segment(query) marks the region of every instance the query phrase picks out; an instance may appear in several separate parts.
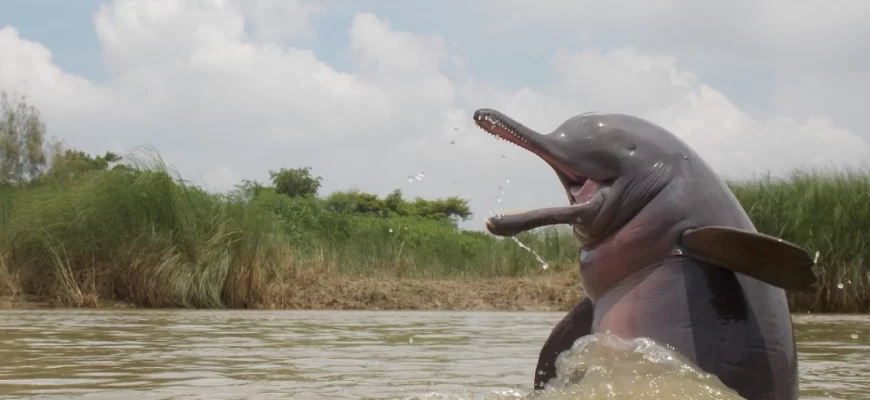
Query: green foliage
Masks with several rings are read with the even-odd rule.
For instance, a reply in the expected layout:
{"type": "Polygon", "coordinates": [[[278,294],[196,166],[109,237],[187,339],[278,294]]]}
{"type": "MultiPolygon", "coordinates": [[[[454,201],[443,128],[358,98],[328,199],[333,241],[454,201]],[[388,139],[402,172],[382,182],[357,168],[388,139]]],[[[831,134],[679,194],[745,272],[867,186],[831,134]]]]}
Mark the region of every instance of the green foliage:
{"type": "Polygon", "coordinates": [[[820,278],[820,288],[818,292],[807,295],[791,295],[793,304],[800,310],[843,311],[870,311],[870,248],[867,244],[870,236],[870,175],[867,171],[851,170],[837,171],[833,170],[803,171],[794,171],[787,179],[764,179],[730,182],[729,186],[746,210],[756,227],[761,232],[780,237],[804,247],[812,254],[818,253],[818,274],[820,278]]]}
{"type": "Polygon", "coordinates": [[[449,197],[445,199],[426,200],[421,198],[417,198],[410,202],[404,199],[401,190],[396,189],[382,199],[374,194],[362,192],[358,190],[338,191],[334,192],[324,200],[327,208],[331,211],[347,214],[375,216],[383,218],[406,217],[412,216],[442,221],[451,221],[455,223],[457,219],[467,220],[472,215],[467,200],[456,197],[449,197]]]}
{"type": "Polygon", "coordinates": [[[318,176],[312,176],[310,167],[305,167],[301,168],[289,169],[282,168],[278,171],[268,171],[276,192],[282,194],[292,197],[301,197],[308,198],[315,197],[318,191],[321,186],[322,178],[318,176]]]}
{"type": "Polygon", "coordinates": [[[66,149],[58,148],[52,158],[51,167],[40,178],[36,180],[36,183],[61,183],[72,179],[77,176],[90,171],[107,171],[111,165],[116,162],[114,169],[128,171],[132,171],[128,166],[116,163],[121,162],[122,157],[112,152],[106,152],[104,155],[93,157],[79,150],[66,149]]]}
{"type": "MultiPolygon", "coordinates": [[[[62,179],[45,179],[22,187],[0,186],[0,265],[8,269],[6,276],[18,276],[23,292],[57,298],[63,305],[87,304],[87,292],[96,297],[128,301],[141,306],[223,307],[257,304],[269,284],[280,277],[295,274],[292,266],[304,265],[354,276],[394,276],[428,278],[518,276],[542,271],[534,257],[511,241],[498,239],[481,232],[462,232],[447,215],[463,214],[461,201],[405,201],[397,191],[383,198],[354,191],[328,197],[290,196],[256,183],[241,184],[238,191],[225,195],[211,194],[170,177],[159,159],[150,166],[109,168],[107,163],[120,160],[112,154],[94,158],[83,153],[69,151],[61,154],[70,161],[62,179]]],[[[576,263],[576,251],[567,251],[566,236],[525,234],[523,238],[530,246],[541,249],[548,261],[568,268],[576,263]]]]}
{"type": "Polygon", "coordinates": [[[110,299],[119,299],[146,306],[216,307],[245,304],[256,299],[256,290],[249,284],[240,286],[239,278],[258,273],[269,273],[262,267],[270,263],[261,261],[269,254],[258,254],[257,249],[269,243],[270,221],[259,215],[250,215],[241,203],[223,199],[197,188],[184,187],[169,175],[161,164],[149,170],[99,169],[84,172],[62,186],[39,185],[20,190],[3,199],[11,206],[0,232],[0,253],[6,254],[6,263],[20,279],[25,292],[57,298],[63,304],[80,304],[84,302],[83,293],[91,292],[110,299]],[[249,293],[246,299],[239,293],[249,293]]]}

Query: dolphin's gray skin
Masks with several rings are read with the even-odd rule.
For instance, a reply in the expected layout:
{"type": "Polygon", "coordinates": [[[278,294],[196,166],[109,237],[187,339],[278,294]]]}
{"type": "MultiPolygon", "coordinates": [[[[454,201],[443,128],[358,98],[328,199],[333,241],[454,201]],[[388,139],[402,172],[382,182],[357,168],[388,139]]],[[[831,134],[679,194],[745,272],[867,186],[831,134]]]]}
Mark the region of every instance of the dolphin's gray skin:
{"type": "Polygon", "coordinates": [[[748,399],[797,399],[798,393],[796,348],[785,290],[809,291],[817,280],[811,269],[814,263],[805,250],[777,238],[758,233],[746,213],[721,178],[694,151],[672,133],[643,119],[621,114],[585,113],[568,119],[551,133],[544,136],[492,109],[477,110],[473,118],[482,129],[538,155],[552,167],[566,190],[571,205],[491,218],[485,223],[492,234],[508,236],[543,225],[570,224],[580,244],[580,275],[586,297],[554,329],[541,351],[535,375],[535,389],[541,389],[554,375],[554,360],[580,336],[607,330],[624,338],[646,337],[672,347],[748,399]]]}

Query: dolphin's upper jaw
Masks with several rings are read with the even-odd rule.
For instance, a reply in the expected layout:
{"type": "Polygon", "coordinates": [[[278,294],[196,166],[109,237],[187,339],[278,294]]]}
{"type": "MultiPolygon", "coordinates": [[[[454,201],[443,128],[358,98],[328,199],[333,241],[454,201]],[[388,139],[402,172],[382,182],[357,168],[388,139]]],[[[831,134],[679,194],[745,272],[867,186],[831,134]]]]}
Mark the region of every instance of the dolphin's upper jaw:
{"type": "Polygon", "coordinates": [[[563,180],[568,183],[568,187],[582,187],[588,178],[576,172],[546,150],[542,142],[546,137],[493,110],[477,110],[474,115],[474,120],[479,127],[497,138],[514,144],[540,157],[553,167],[563,180]]]}

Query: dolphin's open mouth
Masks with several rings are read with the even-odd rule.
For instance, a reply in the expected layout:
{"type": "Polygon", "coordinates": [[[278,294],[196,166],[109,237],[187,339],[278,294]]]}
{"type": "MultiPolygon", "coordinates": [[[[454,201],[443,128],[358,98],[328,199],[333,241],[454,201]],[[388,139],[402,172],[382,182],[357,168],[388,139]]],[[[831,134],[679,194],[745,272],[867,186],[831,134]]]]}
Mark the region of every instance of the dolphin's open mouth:
{"type": "Polygon", "coordinates": [[[486,220],[486,226],[491,233],[501,236],[510,236],[542,226],[562,224],[572,224],[582,222],[582,218],[588,211],[588,205],[601,199],[602,190],[612,184],[613,180],[598,181],[579,174],[552,155],[538,143],[540,135],[519,123],[491,110],[477,110],[474,115],[474,120],[480,128],[498,138],[512,143],[542,158],[554,169],[568,192],[570,206],[547,208],[524,212],[509,212],[497,215],[486,220]]]}

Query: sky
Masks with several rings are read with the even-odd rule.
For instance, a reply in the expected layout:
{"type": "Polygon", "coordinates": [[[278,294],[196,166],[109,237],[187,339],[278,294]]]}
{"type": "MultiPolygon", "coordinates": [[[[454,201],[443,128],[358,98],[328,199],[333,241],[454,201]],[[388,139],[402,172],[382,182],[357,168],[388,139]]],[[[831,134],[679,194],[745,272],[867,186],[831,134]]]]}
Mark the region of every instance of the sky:
{"type": "Polygon", "coordinates": [[[764,173],[782,177],[796,168],[865,166],[870,155],[870,116],[866,94],[870,91],[870,0],[781,0],[714,2],[682,0],[539,0],[402,1],[210,0],[0,1],[0,90],[23,96],[42,113],[49,135],[64,140],[68,146],[98,155],[110,150],[127,156],[151,145],[181,177],[215,191],[227,191],[243,179],[268,181],[270,170],[309,166],[324,182],[319,194],[354,188],[383,195],[400,188],[407,197],[437,198],[456,195],[468,199],[475,216],[462,227],[479,230],[491,211],[516,207],[531,208],[566,204],[565,194],[552,170],[536,156],[488,135],[474,126],[471,116],[477,108],[494,108],[545,134],[570,117],[588,111],[629,113],[668,128],[694,148],[725,178],[745,178],[764,173]]]}

